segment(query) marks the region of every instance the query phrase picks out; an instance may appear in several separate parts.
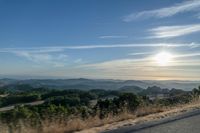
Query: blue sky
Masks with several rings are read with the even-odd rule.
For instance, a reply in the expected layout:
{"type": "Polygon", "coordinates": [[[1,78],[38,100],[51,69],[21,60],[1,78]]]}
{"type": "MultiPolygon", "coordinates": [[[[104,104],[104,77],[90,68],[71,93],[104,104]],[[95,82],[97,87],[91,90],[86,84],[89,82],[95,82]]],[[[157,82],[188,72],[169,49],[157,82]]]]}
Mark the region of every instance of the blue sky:
{"type": "Polygon", "coordinates": [[[152,0],[149,2],[145,0],[63,0],[0,0],[0,77],[7,77],[44,78],[77,78],[126,79],[163,80],[175,79],[178,80],[200,80],[200,41],[199,37],[200,29],[200,0],[152,0]],[[162,60],[167,60],[164,65],[159,62],[162,60]],[[160,55],[168,56],[167,58],[160,55]]]}

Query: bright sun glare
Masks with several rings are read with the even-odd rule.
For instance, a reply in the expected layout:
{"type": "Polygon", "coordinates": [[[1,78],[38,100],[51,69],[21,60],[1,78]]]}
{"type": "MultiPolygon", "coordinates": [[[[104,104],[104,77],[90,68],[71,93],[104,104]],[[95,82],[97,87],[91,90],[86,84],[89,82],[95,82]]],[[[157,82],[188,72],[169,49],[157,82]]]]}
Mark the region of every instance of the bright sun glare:
{"type": "Polygon", "coordinates": [[[154,59],[155,59],[155,60],[158,64],[160,66],[168,66],[172,59],[172,54],[171,54],[167,52],[161,52],[157,54],[154,59]]]}

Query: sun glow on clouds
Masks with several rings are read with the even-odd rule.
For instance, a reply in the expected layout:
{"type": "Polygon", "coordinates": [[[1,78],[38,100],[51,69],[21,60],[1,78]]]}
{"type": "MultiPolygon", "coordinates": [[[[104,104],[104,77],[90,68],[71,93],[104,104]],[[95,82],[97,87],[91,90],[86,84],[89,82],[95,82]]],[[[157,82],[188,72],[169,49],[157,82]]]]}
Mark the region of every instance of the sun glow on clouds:
{"type": "Polygon", "coordinates": [[[155,55],[154,59],[159,66],[169,66],[171,61],[172,61],[173,57],[171,53],[163,51],[164,52],[161,52],[156,55],[155,55]]]}

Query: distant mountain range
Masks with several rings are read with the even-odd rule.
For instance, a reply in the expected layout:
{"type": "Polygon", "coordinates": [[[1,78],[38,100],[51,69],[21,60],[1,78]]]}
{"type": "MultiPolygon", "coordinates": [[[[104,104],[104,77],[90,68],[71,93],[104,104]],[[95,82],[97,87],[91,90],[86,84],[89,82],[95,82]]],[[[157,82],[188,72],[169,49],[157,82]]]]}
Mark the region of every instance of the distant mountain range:
{"type": "Polygon", "coordinates": [[[174,80],[166,81],[136,80],[97,80],[80,78],[78,79],[29,79],[25,80],[7,79],[0,79],[0,87],[3,88],[1,87],[6,88],[5,87],[14,89],[17,86],[24,85],[28,85],[34,88],[43,87],[45,87],[53,89],[80,89],[85,90],[96,89],[115,90],[122,89],[120,90],[127,91],[139,91],[141,87],[141,89],[147,89],[148,87],[157,86],[161,88],[162,89],[170,89],[174,88],[189,91],[199,86],[200,85],[200,81],[178,81],[174,80]]]}

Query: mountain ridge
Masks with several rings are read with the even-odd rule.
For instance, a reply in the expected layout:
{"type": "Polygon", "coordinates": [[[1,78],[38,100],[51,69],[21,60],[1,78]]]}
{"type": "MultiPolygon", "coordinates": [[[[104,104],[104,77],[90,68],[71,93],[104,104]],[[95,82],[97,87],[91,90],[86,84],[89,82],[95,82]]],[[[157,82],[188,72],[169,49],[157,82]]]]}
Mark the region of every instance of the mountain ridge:
{"type": "Polygon", "coordinates": [[[98,79],[88,79],[84,78],[70,79],[28,79],[24,80],[12,79],[7,79],[3,78],[5,79],[0,79],[0,87],[4,87],[7,86],[25,84],[30,85],[30,86],[35,88],[38,87],[45,87],[57,89],[69,89],[70,87],[73,89],[82,89],[86,90],[91,89],[98,89],[113,90],[117,90],[125,86],[136,86],[141,88],[144,89],[149,88],[147,87],[157,86],[163,89],[167,88],[170,89],[174,88],[189,91],[199,86],[200,85],[200,81],[176,81],[178,80],[172,81],[174,80],[167,81],[145,80],[110,80],[102,79],[104,80],[98,79]]]}

